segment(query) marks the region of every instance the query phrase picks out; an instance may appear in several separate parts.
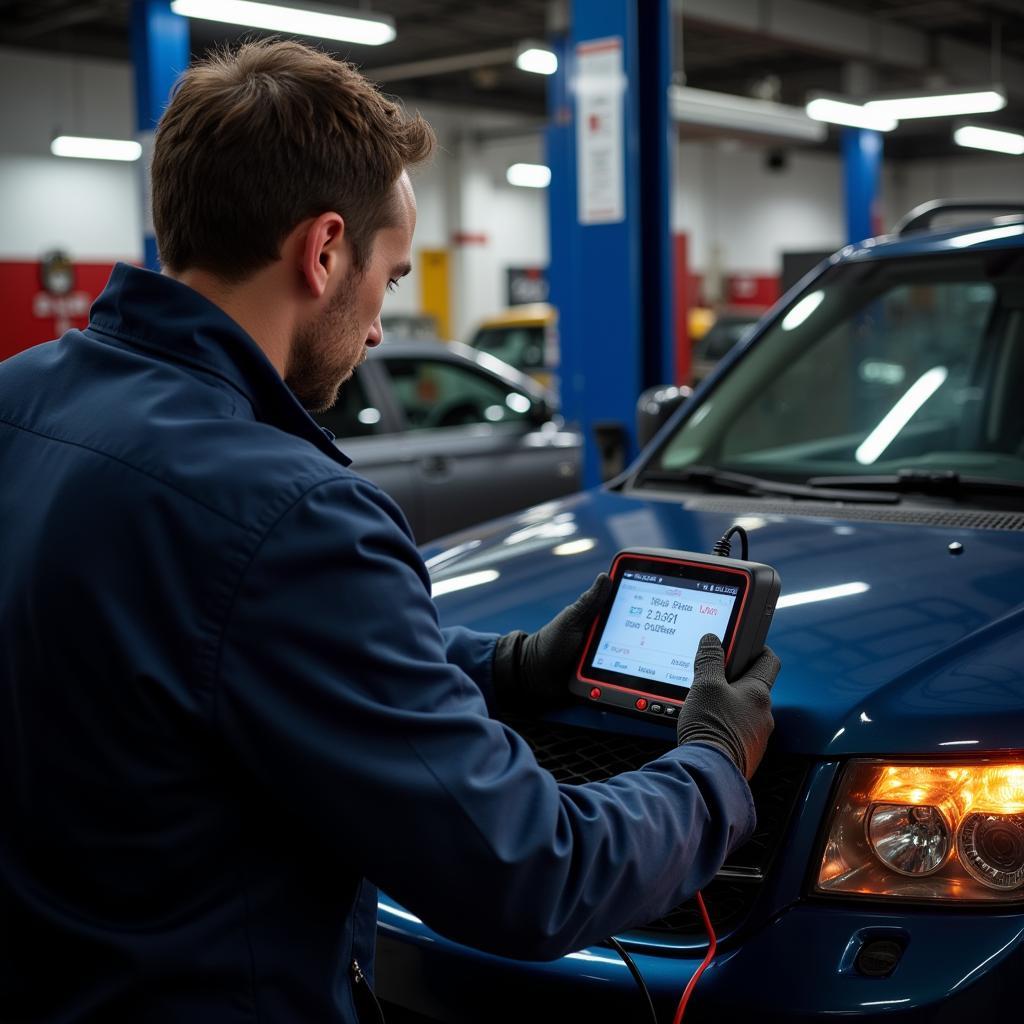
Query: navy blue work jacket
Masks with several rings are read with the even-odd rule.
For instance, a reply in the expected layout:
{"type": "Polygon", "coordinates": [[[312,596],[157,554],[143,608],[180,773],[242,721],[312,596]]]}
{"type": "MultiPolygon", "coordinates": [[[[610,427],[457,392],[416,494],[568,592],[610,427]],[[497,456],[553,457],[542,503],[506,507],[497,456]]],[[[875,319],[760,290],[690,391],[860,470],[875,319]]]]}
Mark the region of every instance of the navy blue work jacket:
{"type": "Polygon", "coordinates": [[[490,716],[493,636],[439,626],[426,572],[399,508],[377,487],[359,476],[298,404],[256,344],[216,306],[173,279],[120,264],[93,309],[89,326],[0,363],[0,1021],[308,1024],[360,1019],[357,962],[372,980],[376,884],[453,940],[519,958],[552,958],[665,912],[708,880],[754,822],[749,789],[723,754],[709,747],[690,746],[606,783],[560,787],[517,735],[490,716]]]}

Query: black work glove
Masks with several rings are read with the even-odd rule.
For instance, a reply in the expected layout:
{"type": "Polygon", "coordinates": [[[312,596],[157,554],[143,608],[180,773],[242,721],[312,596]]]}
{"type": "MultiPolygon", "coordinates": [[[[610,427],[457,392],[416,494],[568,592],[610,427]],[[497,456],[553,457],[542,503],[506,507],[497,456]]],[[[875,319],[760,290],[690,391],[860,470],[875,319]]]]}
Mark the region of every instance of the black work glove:
{"type": "Polygon", "coordinates": [[[576,666],[590,627],[603,605],[612,586],[607,573],[601,573],[590,588],[573,603],[565,608],[550,622],[533,634],[517,631],[498,637],[493,658],[492,672],[495,694],[499,705],[505,708],[540,708],[553,706],[568,699],[568,682],[576,666]]]}
{"type": "Polygon", "coordinates": [[[724,653],[719,640],[714,634],[706,634],[700,641],[694,663],[694,680],[680,711],[677,723],[677,740],[679,744],[698,742],[713,745],[727,754],[746,779],[750,779],[760,762],[774,725],[770,707],[770,692],[781,665],[773,651],[767,647],[742,677],[731,683],[725,678],[724,653]]]}

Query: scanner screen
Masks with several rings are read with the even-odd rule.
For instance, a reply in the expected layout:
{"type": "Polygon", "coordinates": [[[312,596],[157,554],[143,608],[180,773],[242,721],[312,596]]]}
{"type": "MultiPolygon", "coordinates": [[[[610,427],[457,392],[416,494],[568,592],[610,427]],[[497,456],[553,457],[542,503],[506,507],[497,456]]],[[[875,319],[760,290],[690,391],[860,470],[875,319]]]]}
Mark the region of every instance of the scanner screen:
{"type": "Polygon", "coordinates": [[[592,665],[596,668],[642,679],[651,679],[685,688],[693,683],[693,661],[700,638],[707,633],[713,633],[723,640],[740,587],[728,584],[712,583],[653,573],[625,571],[622,577],[604,629],[593,651],[592,665]]]}

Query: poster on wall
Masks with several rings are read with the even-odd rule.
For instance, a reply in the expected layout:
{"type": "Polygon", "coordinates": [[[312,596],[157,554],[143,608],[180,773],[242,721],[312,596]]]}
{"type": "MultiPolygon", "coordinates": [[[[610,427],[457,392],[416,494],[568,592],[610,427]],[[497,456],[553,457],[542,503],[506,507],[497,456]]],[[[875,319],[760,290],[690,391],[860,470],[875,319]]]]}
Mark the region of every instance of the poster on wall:
{"type": "Polygon", "coordinates": [[[549,297],[549,283],[545,268],[534,266],[528,267],[507,267],[506,294],[507,305],[511,306],[547,302],[549,297]]]}
{"type": "Polygon", "coordinates": [[[578,219],[580,224],[609,224],[624,221],[625,215],[624,170],[624,96],[626,81],[623,66],[622,38],[613,37],[582,42],[576,45],[576,136],[578,219]]]}
{"type": "Polygon", "coordinates": [[[35,317],[43,320],[52,319],[54,326],[54,336],[60,336],[75,325],[75,321],[84,320],[88,315],[92,299],[88,293],[75,289],[75,269],[69,255],[61,250],[53,250],[44,254],[40,262],[40,283],[43,288],[32,297],[32,310],[35,317]]]}

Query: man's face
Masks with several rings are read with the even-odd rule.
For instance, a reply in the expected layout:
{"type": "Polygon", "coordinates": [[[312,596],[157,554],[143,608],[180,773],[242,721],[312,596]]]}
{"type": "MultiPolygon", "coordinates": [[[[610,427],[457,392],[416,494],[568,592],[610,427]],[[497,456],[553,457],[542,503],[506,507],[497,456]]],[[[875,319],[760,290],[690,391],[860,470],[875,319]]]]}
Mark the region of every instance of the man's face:
{"type": "Polygon", "coordinates": [[[395,226],[382,229],[375,235],[366,264],[361,271],[352,269],[346,279],[340,281],[321,316],[298,331],[293,341],[286,382],[303,406],[312,413],[323,412],[335,404],[340,387],[366,357],[368,348],[378,345],[382,339],[380,312],[386,292],[411,270],[410,251],[416,216],[415,198],[408,177],[404,172],[394,186],[395,226]]]}

